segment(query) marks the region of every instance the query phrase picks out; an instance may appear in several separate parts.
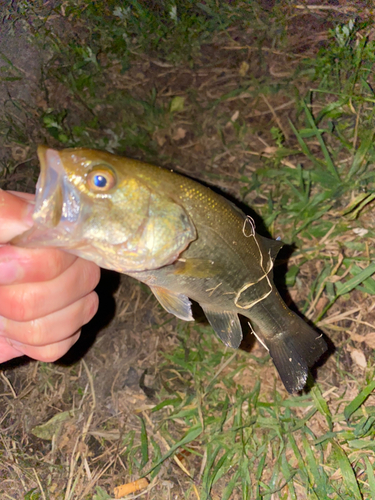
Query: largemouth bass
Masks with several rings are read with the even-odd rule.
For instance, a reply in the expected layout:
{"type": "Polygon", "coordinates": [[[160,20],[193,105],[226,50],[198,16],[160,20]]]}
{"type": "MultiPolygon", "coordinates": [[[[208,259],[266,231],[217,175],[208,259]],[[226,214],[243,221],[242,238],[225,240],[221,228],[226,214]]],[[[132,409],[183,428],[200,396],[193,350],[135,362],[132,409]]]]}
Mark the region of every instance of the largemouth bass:
{"type": "Polygon", "coordinates": [[[59,247],[74,254],[93,261],[102,267],[130,275],[148,285],[160,303],[167,311],[184,320],[193,321],[190,298],[199,303],[214,331],[227,346],[238,348],[243,336],[238,314],[247,317],[255,336],[268,350],[286,389],[292,393],[301,390],[306,382],[308,370],[327,349],[324,339],[286,306],[275,288],[272,279],[274,260],[282,243],[264,238],[256,234],[253,221],[229,201],[193,180],[165,169],[101,151],[80,148],[57,151],[42,146],[37,150],[42,168],[37,187],[33,227],[13,241],[15,245],[32,247],[47,246],[59,247]]]}

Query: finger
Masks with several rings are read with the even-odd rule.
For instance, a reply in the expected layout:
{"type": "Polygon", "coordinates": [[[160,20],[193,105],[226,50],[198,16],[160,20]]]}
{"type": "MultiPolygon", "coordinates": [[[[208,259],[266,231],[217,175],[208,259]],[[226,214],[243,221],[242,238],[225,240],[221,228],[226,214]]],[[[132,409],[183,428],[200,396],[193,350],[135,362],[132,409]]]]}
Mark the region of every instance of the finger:
{"type": "Polygon", "coordinates": [[[61,274],[77,260],[77,257],[57,249],[47,248],[34,249],[13,247],[9,245],[0,246],[0,285],[4,285],[26,283],[33,283],[52,280],[61,274]]]}
{"type": "Polygon", "coordinates": [[[15,191],[11,190],[8,190],[7,192],[20,198],[30,202],[32,203],[35,199],[35,194],[28,193],[15,191]]]}
{"type": "Polygon", "coordinates": [[[83,325],[90,321],[96,313],[98,306],[98,295],[94,292],[91,293],[65,308],[38,319],[22,322],[15,321],[4,318],[0,318],[0,336],[6,337],[11,345],[17,349],[23,352],[24,346],[37,347],[47,346],[53,343],[59,342],[69,337],[83,325]]]}
{"type": "Polygon", "coordinates": [[[9,344],[9,349],[5,348],[3,351],[2,346],[0,342],[0,363],[7,361],[10,359],[24,355],[28,356],[31,358],[45,362],[53,362],[62,357],[76,342],[80,338],[80,330],[70,337],[61,341],[42,347],[38,347],[23,345],[18,345],[16,348],[9,344]]]}
{"type": "Polygon", "coordinates": [[[30,228],[33,225],[32,214],[34,210],[34,205],[25,201],[25,200],[6,191],[0,190],[0,244],[8,242],[14,237],[30,228]]]}
{"type": "MultiPolygon", "coordinates": [[[[0,337],[0,364],[20,356],[23,356],[23,353],[14,347],[10,345],[7,338],[5,337],[0,337]]],[[[1,370],[1,365],[0,368],[1,370]]]]}
{"type": "Polygon", "coordinates": [[[6,285],[0,287],[0,316],[16,321],[22,322],[29,321],[40,318],[66,307],[86,295],[95,288],[99,281],[100,277],[100,270],[96,264],[82,259],[76,259],[72,265],[61,274],[52,280],[38,283],[26,283],[19,285],[6,285]]]}

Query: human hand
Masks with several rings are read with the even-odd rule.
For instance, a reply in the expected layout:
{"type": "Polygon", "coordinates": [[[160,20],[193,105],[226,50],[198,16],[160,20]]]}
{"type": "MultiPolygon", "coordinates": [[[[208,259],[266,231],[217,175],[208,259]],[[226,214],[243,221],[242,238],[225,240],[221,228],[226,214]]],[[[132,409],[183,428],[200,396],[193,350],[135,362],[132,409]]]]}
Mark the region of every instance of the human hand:
{"type": "Polygon", "coordinates": [[[87,323],[96,313],[98,306],[98,295],[93,291],[100,279],[100,268],[95,264],[56,249],[48,248],[35,249],[14,247],[5,243],[32,226],[33,194],[9,192],[0,190],[0,363],[24,355],[43,361],[54,361],[64,355],[79,338],[81,326],[87,323]]]}

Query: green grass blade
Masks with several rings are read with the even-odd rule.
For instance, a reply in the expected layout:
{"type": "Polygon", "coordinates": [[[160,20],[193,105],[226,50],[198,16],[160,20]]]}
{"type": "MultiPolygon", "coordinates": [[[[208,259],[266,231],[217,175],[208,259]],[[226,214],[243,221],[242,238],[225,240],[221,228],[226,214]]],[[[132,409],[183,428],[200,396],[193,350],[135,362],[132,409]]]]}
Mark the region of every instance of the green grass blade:
{"type": "Polygon", "coordinates": [[[325,401],[319,387],[318,386],[314,386],[311,391],[311,394],[318,410],[326,419],[329,428],[331,432],[332,430],[332,416],[326,401],[325,401]]]}
{"type": "Polygon", "coordinates": [[[209,490],[207,491],[210,491],[213,485],[225,474],[226,474],[230,467],[230,464],[228,468],[228,466],[225,462],[230,462],[231,458],[232,458],[234,454],[232,450],[228,451],[220,458],[215,466],[212,471],[211,477],[209,480],[209,490]]]}
{"type": "Polygon", "coordinates": [[[344,283],[336,282],[336,298],[348,293],[358,286],[365,280],[371,276],[375,273],[375,263],[372,263],[355,276],[344,283]]]}
{"type": "Polygon", "coordinates": [[[337,443],[333,442],[333,448],[338,461],[339,466],[342,474],[342,479],[348,495],[352,495],[349,497],[354,500],[363,500],[357,480],[350,461],[344,451],[337,443]]]}
{"type": "Polygon", "coordinates": [[[242,489],[243,498],[247,498],[246,499],[250,497],[250,492],[251,480],[249,470],[249,462],[248,457],[244,455],[242,458],[240,466],[241,471],[242,489]]]}
{"type": "Polygon", "coordinates": [[[260,487],[260,480],[262,476],[265,465],[266,457],[266,453],[263,453],[259,461],[256,472],[256,476],[257,484],[256,486],[257,490],[257,497],[255,498],[259,499],[261,498],[260,487]]]}
{"type": "Polygon", "coordinates": [[[374,140],[374,134],[372,130],[368,135],[362,138],[360,146],[359,146],[353,159],[353,161],[347,176],[349,181],[361,168],[363,164],[366,160],[370,147],[373,146],[374,140]]]}
{"type": "Polygon", "coordinates": [[[293,479],[297,471],[292,469],[289,464],[287,458],[285,454],[283,454],[281,460],[281,470],[285,479],[288,489],[291,500],[297,500],[297,498],[293,482],[293,479]]]}
{"type": "Polygon", "coordinates": [[[307,485],[309,476],[306,467],[306,466],[302,457],[301,453],[295,440],[293,435],[290,433],[288,433],[288,439],[295,456],[296,460],[297,460],[299,472],[301,476],[301,478],[307,485]]]}
{"type": "Polygon", "coordinates": [[[159,472],[161,467],[160,460],[162,455],[159,444],[151,437],[150,441],[153,448],[153,462],[159,463],[159,467],[158,465],[155,469],[154,468],[151,474],[151,479],[153,479],[159,472]]]}
{"type": "Polygon", "coordinates": [[[365,206],[372,202],[375,198],[375,193],[367,194],[369,193],[364,193],[363,195],[363,199],[347,217],[348,220],[353,220],[357,219],[360,213],[365,206]]]}
{"type": "Polygon", "coordinates": [[[141,469],[145,466],[149,459],[148,442],[147,430],[146,429],[145,423],[143,418],[139,417],[141,422],[141,437],[140,435],[141,441],[141,458],[142,456],[141,465],[141,469]]]}
{"type": "Polygon", "coordinates": [[[367,482],[369,486],[371,497],[375,499],[375,478],[373,466],[371,464],[367,456],[363,456],[366,467],[367,481],[367,482]]]}
{"type": "Polygon", "coordinates": [[[232,497],[234,489],[240,475],[240,470],[238,469],[229,482],[226,488],[223,493],[222,499],[220,500],[228,500],[232,497]]]}
{"type": "Polygon", "coordinates": [[[314,440],[314,445],[318,445],[326,441],[337,437],[338,433],[336,432],[327,432],[327,433],[314,440]]]}
{"type": "Polygon", "coordinates": [[[153,471],[157,467],[161,464],[172,455],[178,448],[187,444],[194,440],[202,433],[202,429],[201,425],[196,425],[189,430],[181,440],[172,445],[168,452],[164,454],[161,458],[145,475],[146,475],[153,471]]]}
{"type": "Polygon", "coordinates": [[[203,489],[208,497],[214,480],[214,474],[211,473],[215,461],[218,454],[222,448],[219,444],[213,451],[211,446],[209,445],[207,449],[207,454],[208,458],[205,469],[202,479],[202,485],[203,489]]]}
{"type": "Polygon", "coordinates": [[[374,390],[375,388],[375,380],[374,380],[369,384],[356,396],[352,402],[345,407],[344,412],[345,419],[348,421],[350,417],[365,401],[374,390]]]}
{"type": "Polygon", "coordinates": [[[361,449],[374,449],[375,447],[375,441],[370,441],[367,439],[351,439],[348,443],[349,446],[357,451],[361,449]]]}
{"type": "Polygon", "coordinates": [[[318,166],[320,168],[322,167],[321,163],[311,152],[308,146],[297,129],[291,121],[289,121],[289,123],[296,137],[299,144],[304,155],[312,161],[314,165],[318,166]]]}
{"type": "Polygon", "coordinates": [[[331,174],[337,181],[341,181],[340,177],[334,164],[332,160],[328,150],[323,139],[321,131],[317,128],[313,115],[303,99],[302,105],[309,123],[314,131],[317,139],[319,143],[324,157],[326,162],[327,169],[331,174]]]}

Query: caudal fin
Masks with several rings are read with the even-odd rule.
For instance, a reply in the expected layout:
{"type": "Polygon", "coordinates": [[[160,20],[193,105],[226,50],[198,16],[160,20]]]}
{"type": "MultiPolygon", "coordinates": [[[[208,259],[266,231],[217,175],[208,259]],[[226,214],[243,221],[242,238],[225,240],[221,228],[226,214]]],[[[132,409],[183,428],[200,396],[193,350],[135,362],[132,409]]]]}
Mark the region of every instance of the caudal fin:
{"type": "Polygon", "coordinates": [[[302,390],[306,383],[309,368],[318,360],[327,349],[327,345],[322,335],[315,331],[299,317],[293,314],[293,319],[289,323],[286,330],[272,336],[262,337],[263,342],[269,351],[276,368],[285,387],[289,393],[294,393],[302,390]]]}

